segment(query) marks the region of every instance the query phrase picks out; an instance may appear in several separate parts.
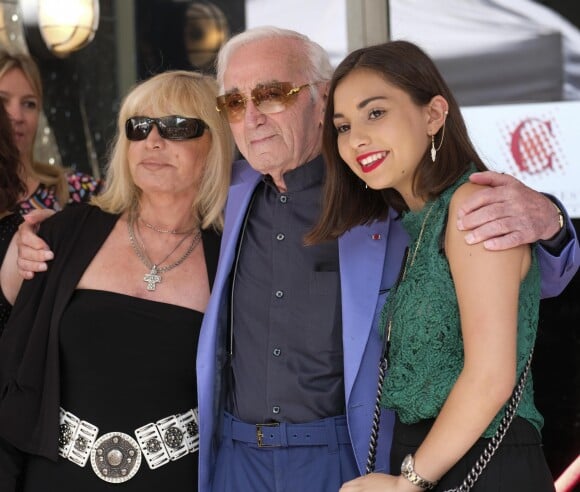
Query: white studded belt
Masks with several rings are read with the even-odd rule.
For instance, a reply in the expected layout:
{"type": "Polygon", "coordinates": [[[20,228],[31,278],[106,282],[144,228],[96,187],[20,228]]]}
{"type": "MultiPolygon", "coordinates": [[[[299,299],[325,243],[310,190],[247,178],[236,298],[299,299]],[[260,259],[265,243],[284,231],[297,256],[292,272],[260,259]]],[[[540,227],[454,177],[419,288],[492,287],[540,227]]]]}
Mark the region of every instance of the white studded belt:
{"type": "Polygon", "coordinates": [[[197,409],[191,409],[184,413],[169,416],[135,429],[134,433],[137,441],[127,434],[119,432],[110,432],[97,438],[99,429],[94,425],[81,419],[60,407],[60,420],[58,444],[59,455],[81,467],[85,466],[90,455],[92,468],[97,476],[106,482],[121,483],[130,479],[137,473],[143,457],[152,470],[199,450],[198,415],[197,409]]]}

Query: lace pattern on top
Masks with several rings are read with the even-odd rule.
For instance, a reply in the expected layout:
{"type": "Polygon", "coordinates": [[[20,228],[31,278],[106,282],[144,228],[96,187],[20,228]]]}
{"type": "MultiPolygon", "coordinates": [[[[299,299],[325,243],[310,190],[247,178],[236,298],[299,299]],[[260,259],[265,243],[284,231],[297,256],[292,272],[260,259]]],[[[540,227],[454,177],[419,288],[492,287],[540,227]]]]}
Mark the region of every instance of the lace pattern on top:
{"type": "MultiPolygon", "coordinates": [[[[418,236],[426,213],[433,204],[413,266],[408,268],[405,278],[390,295],[381,313],[380,327],[383,332],[388,317],[392,313],[392,323],[388,373],[383,387],[382,404],[386,407],[396,410],[402,422],[409,424],[437,416],[463,367],[463,345],[458,306],[453,282],[445,254],[441,249],[441,236],[446,226],[448,209],[452,195],[459,186],[467,181],[472,169],[434,201],[427,203],[420,212],[408,212],[403,215],[402,222],[410,237],[410,251],[414,252],[418,236]]],[[[532,250],[532,265],[520,288],[518,322],[517,351],[517,372],[521,373],[530,350],[534,343],[537,328],[540,293],[540,276],[535,252],[532,250]]],[[[533,403],[532,378],[530,376],[517,414],[531,422],[539,431],[544,421],[533,403]]],[[[483,435],[488,438],[494,433],[504,412],[502,408],[483,435]]]]}

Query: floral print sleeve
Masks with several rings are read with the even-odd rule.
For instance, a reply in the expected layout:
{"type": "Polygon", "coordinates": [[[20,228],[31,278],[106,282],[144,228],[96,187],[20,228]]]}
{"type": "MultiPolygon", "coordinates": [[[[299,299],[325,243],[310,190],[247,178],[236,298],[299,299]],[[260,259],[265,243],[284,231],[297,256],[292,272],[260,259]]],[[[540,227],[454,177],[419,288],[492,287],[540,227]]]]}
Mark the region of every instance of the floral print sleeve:
{"type": "Polygon", "coordinates": [[[69,188],[69,203],[88,202],[92,196],[99,194],[103,187],[103,183],[101,179],[96,179],[90,175],[80,172],[75,172],[67,175],[67,179],[69,188]]]}
{"type": "MultiPolygon", "coordinates": [[[[99,194],[103,188],[103,181],[81,172],[74,172],[67,175],[69,197],[68,204],[73,203],[88,202],[92,196],[99,194]]],[[[32,195],[27,199],[19,203],[16,210],[23,216],[35,209],[52,209],[58,211],[62,210],[62,206],[58,203],[56,195],[56,189],[54,185],[48,186],[40,182],[38,187],[32,195]]]]}
{"type": "Polygon", "coordinates": [[[23,216],[35,209],[50,209],[58,211],[62,209],[56,199],[55,189],[53,185],[49,187],[41,183],[30,197],[20,202],[17,207],[18,213],[23,216]]]}

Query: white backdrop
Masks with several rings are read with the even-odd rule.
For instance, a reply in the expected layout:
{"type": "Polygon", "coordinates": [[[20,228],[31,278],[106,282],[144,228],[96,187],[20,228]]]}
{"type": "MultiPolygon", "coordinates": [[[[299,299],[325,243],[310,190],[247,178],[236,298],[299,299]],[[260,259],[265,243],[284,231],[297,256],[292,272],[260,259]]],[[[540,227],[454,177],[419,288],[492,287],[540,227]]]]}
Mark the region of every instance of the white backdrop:
{"type": "MultiPolygon", "coordinates": [[[[435,59],[463,108],[472,139],[488,165],[497,170],[508,172],[535,189],[553,194],[563,202],[571,216],[580,218],[580,102],[536,103],[540,101],[580,100],[580,31],[554,11],[529,0],[390,0],[392,39],[407,39],[420,45],[435,59]],[[534,102],[530,104],[511,104],[515,102],[534,102]]],[[[246,0],[247,26],[274,25],[299,31],[321,44],[329,53],[335,66],[347,53],[346,0],[246,0]]]]}
{"type": "MultiPolygon", "coordinates": [[[[437,62],[460,103],[465,105],[556,100],[580,100],[580,30],[554,11],[530,0],[390,0],[391,38],[412,40],[427,51],[437,62]]],[[[346,0],[246,0],[246,26],[274,25],[301,31],[326,48],[335,66],[347,53],[347,33],[346,0]]]]}
{"type": "Polygon", "coordinates": [[[263,25],[272,25],[283,28],[290,29],[303,33],[321,45],[329,55],[334,67],[347,55],[347,31],[346,8],[345,0],[246,0],[246,27],[250,28],[263,25]]]}
{"type": "Polygon", "coordinates": [[[546,103],[473,107],[462,109],[472,141],[486,164],[494,170],[508,172],[536,190],[550,193],[562,201],[571,217],[580,218],[580,132],[578,128],[580,117],[580,102],[546,103]]]}

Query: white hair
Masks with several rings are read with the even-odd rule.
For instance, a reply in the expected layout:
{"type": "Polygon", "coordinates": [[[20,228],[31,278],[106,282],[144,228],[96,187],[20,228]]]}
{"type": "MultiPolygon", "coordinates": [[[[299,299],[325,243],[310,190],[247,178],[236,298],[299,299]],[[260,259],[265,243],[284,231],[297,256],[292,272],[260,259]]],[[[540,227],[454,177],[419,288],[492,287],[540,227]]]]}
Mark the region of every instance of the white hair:
{"type": "Polygon", "coordinates": [[[238,48],[256,41],[278,39],[290,39],[298,41],[302,47],[300,50],[305,57],[306,62],[304,65],[305,74],[310,81],[327,81],[331,78],[333,71],[327,52],[320,45],[304,35],[295,31],[271,26],[260,26],[245,31],[234,36],[225,43],[220,50],[217,58],[216,67],[216,76],[220,93],[224,92],[224,74],[229,63],[231,57],[238,48]]]}

